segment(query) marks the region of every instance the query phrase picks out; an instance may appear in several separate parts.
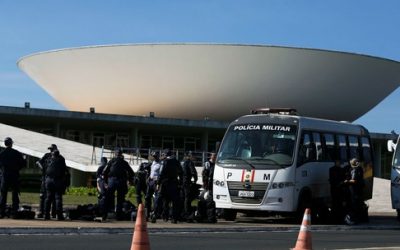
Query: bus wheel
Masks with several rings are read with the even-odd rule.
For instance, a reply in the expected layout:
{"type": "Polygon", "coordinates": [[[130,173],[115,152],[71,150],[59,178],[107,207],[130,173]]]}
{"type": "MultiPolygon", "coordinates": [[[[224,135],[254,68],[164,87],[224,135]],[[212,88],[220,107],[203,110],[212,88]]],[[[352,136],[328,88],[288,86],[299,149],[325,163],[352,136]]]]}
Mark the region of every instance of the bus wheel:
{"type": "Polygon", "coordinates": [[[223,219],[227,221],[233,221],[235,220],[237,215],[237,211],[236,210],[228,209],[223,209],[222,216],[223,219]]]}
{"type": "MultiPolygon", "coordinates": [[[[306,208],[311,208],[312,204],[311,194],[308,192],[304,192],[299,198],[298,206],[295,217],[297,222],[302,222],[302,221],[304,214],[306,208]]],[[[312,210],[311,212],[313,212],[312,210]]]]}

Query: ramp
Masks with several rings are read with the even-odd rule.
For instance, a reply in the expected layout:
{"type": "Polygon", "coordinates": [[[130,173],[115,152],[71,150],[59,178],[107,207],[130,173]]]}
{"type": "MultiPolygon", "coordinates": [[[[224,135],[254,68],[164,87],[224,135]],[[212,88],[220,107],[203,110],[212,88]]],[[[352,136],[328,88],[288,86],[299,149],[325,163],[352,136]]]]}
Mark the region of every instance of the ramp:
{"type": "Polygon", "coordinates": [[[48,147],[52,144],[56,144],[61,153],[64,157],[66,161],[66,165],[71,168],[85,172],[96,172],[98,166],[97,162],[99,162],[102,149],[100,148],[64,139],[35,132],[11,126],[0,123],[0,143],[3,148],[4,146],[4,139],[7,137],[11,137],[14,142],[13,148],[26,155],[41,158],[45,153],[49,152],[48,147]],[[92,159],[92,156],[96,156],[96,160],[92,159]]]}

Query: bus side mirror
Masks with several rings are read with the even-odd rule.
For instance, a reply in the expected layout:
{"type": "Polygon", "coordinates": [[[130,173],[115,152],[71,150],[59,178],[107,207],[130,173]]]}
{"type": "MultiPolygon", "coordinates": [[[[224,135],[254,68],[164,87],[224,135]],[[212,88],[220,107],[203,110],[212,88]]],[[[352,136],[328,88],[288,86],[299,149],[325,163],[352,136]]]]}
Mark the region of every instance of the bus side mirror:
{"type": "Polygon", "coordinates": [[[394,152],[396,148],[397,145],[395,144],[393,140],[388,140],[387,143],[387,148],[389,152],[394,152]]]}

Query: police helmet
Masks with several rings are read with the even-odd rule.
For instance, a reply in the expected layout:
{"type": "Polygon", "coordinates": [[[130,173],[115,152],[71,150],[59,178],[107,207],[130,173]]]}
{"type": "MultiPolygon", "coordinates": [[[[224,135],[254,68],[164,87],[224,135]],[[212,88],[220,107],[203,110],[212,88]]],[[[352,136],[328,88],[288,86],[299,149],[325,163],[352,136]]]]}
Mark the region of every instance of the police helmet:
{"type": "Polygon", "coordinates": [[[57,150],[58,149],[56,144],[52,144],[47,148],[52,151],[54,150],[57,150]]]}
{"type": "Polygon", "coordinates": [[[13,143],[13,141],[11,137],[7,137],[4,139],[4,143],[6,147],[11,146],[13,143]]]}
{"type": "Polygon", "coordinates": [[[150,155],[155,158],[159,158],[159,152],[155,151],[152,151],[150,155]]]}
{"type": "Polygon", "coordinates": [[[166,157],[167,155],[167,157],[172,155],[172,151],[169,149],[165,149],[163,153],[166,157]]]}
{"type": "Polygon", "coordinates": [[[122,156],[123,154],[123,153],[122,149],[118,148],[114,150],[116,151],[114,152],[116,156],[122,156]]]}
{"type": "Polygon", "coordinates": [[[101,157],[101,163],[103,164],[107,164],[107,158],[105,157],[101,157]]]}

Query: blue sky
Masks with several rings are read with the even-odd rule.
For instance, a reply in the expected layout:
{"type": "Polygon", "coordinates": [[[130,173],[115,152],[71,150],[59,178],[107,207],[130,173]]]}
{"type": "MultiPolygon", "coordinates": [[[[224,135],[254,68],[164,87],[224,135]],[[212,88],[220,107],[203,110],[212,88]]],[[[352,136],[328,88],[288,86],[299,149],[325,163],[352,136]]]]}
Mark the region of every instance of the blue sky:
{"type": "MultiPolygon", "coordinates": [[[[0,0],[0,105],[11,106],[22,106],[28,100],[33,108],[65,109],[15,66],[16,61],[23,56],[37,52],[55,49],[92,45],[131,43],[153,43],[186,42],[259,44],[314,48],[361,53],[400,61],[400,1],[394,0],[328,0],[324,1],[308,0],[262,0],[258,1],[206,0],[191,1],[187,0],[142,1],[126,0],[115,1],[103,0],[0,0]]],[[[400,133],[400,88],[365,115],[356,121],[374,132],[388,132],[393,129],[400,133]]]]}

